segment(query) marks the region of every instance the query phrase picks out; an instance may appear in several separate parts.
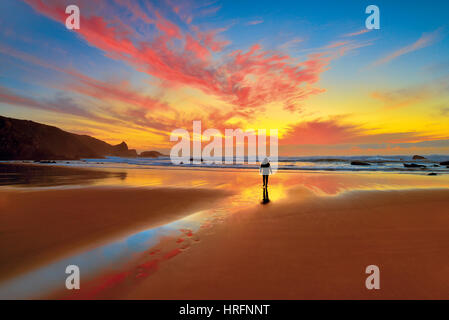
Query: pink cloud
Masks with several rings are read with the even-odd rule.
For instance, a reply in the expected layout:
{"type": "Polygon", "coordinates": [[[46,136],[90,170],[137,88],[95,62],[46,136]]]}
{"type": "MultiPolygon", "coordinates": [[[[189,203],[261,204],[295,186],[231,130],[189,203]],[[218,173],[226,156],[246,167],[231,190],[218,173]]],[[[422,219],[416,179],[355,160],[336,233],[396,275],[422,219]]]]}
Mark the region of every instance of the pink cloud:
{"type": "Polygon", "coordinates": [[[360,35],[367,33],[371,31],[370,29],[363,29],[361,30],[356,32],[350,33],[343,35],[343,37],[352,37],[360,35]]]}
{"type": "Polygon", "coordinates": [[[326,46],[325,49],[332,49],[334,48],[341,47],[349,43],[349,41],[341,41],[339,42],[335,42],[326,46]]]}
{"type": "Polygon", "coordinates": [[[362,130],[357,126],[350,124],[344,124],[337,119],[332,119],[326,120],[316,119],[316,120],[300,123],[289,128],[285,137],[282,139],[281,144],[305,145],[314,144],[323,144],[325,145],[350,142],[362,134],[362,130]]]}
{"type": "Polygon", "coordinates": [[[205,31],[204,32],[200,31],[198,27],[194,26],[192,26],[192,30],[194,31],[196,38],[200,41],[204,43],[204,45],[214,52],[219,52],[223,50],[226,46],[230,44],[230,41],[224,40],[222,40],[218,38],[218,34],[227,30],[224,28],[215,30],[211,30],[205,31]]]}
{"type": "Polygon", "coordinates": [[[4,87],[0,86],[0,103],[8,104],[10,105],[35,109],[65,114],[68,114],[100,122],[107,123],[115,122],[113,120],[105,118],[85,109],[69,97],[60,95],[50,99],[38,99],[22,95],[20,93],[16,93],[4,87]]]}
{"type": "Polygon", "coordinates": [[[401,48],[374,62],[371,66],[378,66],[389,62],[401,56],[415,51],[424,48],[433,44],[439,40],[442,36],[442,29],[440,28],[430,33],[424,33],[418,40],[411,44],[401,48]]]}
{"type": "Polygon", "coordinates": [[[166,110],[170,107],[167,104],[149,96],[144,95],[132,88],[126,80],[119,83],[107,82],[98,80],[72,69],[65,69],[46,62],[22,52],[6,47],[0,47],[0,53],[6,54],[30,63],[46,68],[54,70],[70,77],[68,83],[64,85],[60,83],[55,87],[63,88],[67,91],[71,91],[102,100],[112,100],[142,108],[148,110],[166,110]]]}
{"type": "MultiPolygon", "coordinates": [[[[322,55],[310,55],[304,62],[296,63],[289,55],[263,50],[260,45],[253,45],[247,52],[237,51],[224,60],[215,60],[210,52],[220,52],[228,45],[229,41],[217,39],[217,35],[221,30],[200,30],[194,26],[192,34],[185,31],[155,12],[155,17],[151,18],[142,14],[136,5],[130,5],[126,8],[137,18],[153,22],[160,34],[145,42],[134,39],[134,33],[122,23],[118,23],[112,14],[102,17],[91,12],[85,16],[81,22],[82,27],[78,32],[89,44],[105,52],[107,56],[127,62],[139,70],[165,81],[165,85],[177,86],[182,85],[195,87],[206,93],[215,95],[232,104],[237,108],[252,108],[275,101],[283,102],[291,109],[296,100],[301,100],[312,94],[316,94],[323,91],[310,87],[317,81],[331,59],[322,55]],[[180,40],[185,44],[181,46],[174,40],[180,40]]],[[[51,0],[40,0],[34,1],[26,0],[36,11],[63,23],[65,17],[59,1],[51,0]]],[[[119,1],[120,5],[126,6],[127,2],[119,1]]]]}
{"type": "Polygon", "coordinates": [[[169,38],[173,38],[180,39],[182,38],[180,28],[174,24],[169,21],[165,19],[156,11],[155,13],[157,18],[155,23],[157,28],[161,31],[165,33],[169,38]]]}
{"type": "Polygon", "coordinates": [[[260,24],[264,22],[264,20],[260,19],[256,20],[255,20],[247,22],[246,25],[255,25],[260,24]]]}
{"type": "Polygon", "coordinates": [[[282,49],[288,49],[295,46],[304,41],[302,38],[295,38],[293,39],[288,41],[279,46],[282,49]]]}
{"type": "Polygon", "coordinates": [[[359,124],[355,124],[344,120],[345,117],[340,116],[327,119],[317,119],[296,124],[291,126],[287,129],[284,137],[280,140],[280,144],[285,146],[288,145],[292,146],[297,145],[330,145],[353,144],[385,144],[408,143],[441,139],[442,137],[413,132],[373,133],[359,124]]]}
{"type": "Polygon", "coordinates": [[[195,57],[201,59],[201,60],[205,60],[210,57],[210,53],[208,49],[190,35],[186,35],[186,37],[185,50],[194,53],[195,57]]]}

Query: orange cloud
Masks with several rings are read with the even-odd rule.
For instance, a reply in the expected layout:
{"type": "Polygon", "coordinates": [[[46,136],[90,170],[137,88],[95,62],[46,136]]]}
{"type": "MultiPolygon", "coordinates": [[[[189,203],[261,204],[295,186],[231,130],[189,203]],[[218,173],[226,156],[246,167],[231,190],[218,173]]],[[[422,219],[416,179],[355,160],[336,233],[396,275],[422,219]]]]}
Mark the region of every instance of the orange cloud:
{"type": "Polygon", "coordinates": [[[371,97],[376,99],[384,103],[385,109],[396,109],[409,106],[429,99],[443,97],[441,96],[446,95],[449,89],[449,77],[441,77],[424,84],[411,86],[395,90],[385,91],[375,91],[371,93],[371,97]]]}

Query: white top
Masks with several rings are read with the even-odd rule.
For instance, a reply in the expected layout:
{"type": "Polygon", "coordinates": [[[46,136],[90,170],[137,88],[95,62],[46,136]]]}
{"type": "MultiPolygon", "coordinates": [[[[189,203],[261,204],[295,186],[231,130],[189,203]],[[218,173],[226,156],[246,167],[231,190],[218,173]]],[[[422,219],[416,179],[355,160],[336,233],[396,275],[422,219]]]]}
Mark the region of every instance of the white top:
{"type": "Polygon", "coordinates": [[[272,170],[271,166],[263,167],[261,166],[264,165],[269,164],[269,162],[267,158],[265,158],[261,164],[260,171],[261,174],[264,175],[268,175],[272,174],[272,170]]]}

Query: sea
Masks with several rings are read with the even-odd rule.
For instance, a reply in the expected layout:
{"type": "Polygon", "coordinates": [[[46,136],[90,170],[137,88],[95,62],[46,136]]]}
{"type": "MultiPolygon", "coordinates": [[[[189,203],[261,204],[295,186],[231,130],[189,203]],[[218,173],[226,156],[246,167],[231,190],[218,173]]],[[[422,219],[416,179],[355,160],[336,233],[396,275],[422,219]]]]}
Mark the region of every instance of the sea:
{"type": "MultiPolygon", "coordinates": [[[[271,164],[279,170],[322,171],[372,171],[395,172],[449,173],[449,166],[440,163],[449,161],[449,155],[424,155],[425,159],[413,159],[413,156],[407,155],[389,155],[387,156],[379,155],[377,156],[304,156],[280,157],[277,159],[270,159],[271,164]],[[358,165],[353,163],[362,161],[365,165],[358,165]]],[[[80,161],[55,161],[60,164],[88,166],[95,167],[106,165],[109,167],[133,166],[181,167],[188,168],[221,168],[244,169],[259,169],[260,161],[254,164],[248,163],[247,159],[233,157],[233,163],[224,163],[221,159],[215,163],[208,163],[205,161],[197,161],[200,163],[192,163],[192,161],[181,162],[180,164],[173,164],[169,157],[149,158],[135,158],[107,157],[100,159],[83,159],[80,161]]]]}

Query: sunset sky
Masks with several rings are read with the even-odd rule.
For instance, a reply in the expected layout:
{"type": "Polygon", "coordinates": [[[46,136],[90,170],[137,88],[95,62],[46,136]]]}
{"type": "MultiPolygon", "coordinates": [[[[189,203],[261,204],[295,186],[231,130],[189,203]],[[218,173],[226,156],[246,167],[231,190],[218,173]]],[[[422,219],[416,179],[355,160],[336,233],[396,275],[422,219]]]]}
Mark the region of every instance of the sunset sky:
{"type": "Polygon", "coordinates": [[[0,115],[46,123],[74,133],[87,134],[114,144],[125,140],[131,149],[168,151],[173,143],[169,141],[170,132],[177,128],[192,129],[192,120],[201,120],[203,128],[278,129],[281,155],[449,154],[449,1],[267,1],[161,0],[157,1],[99,0],[1,0],[0,8],[0,115]],[[65,7],[76,3],[81,11],[81,29],[70,31],[65,26],[65,7]],[[375,3],[380,9],[380,30],[365,30],[365,7],[375,3]]]}

